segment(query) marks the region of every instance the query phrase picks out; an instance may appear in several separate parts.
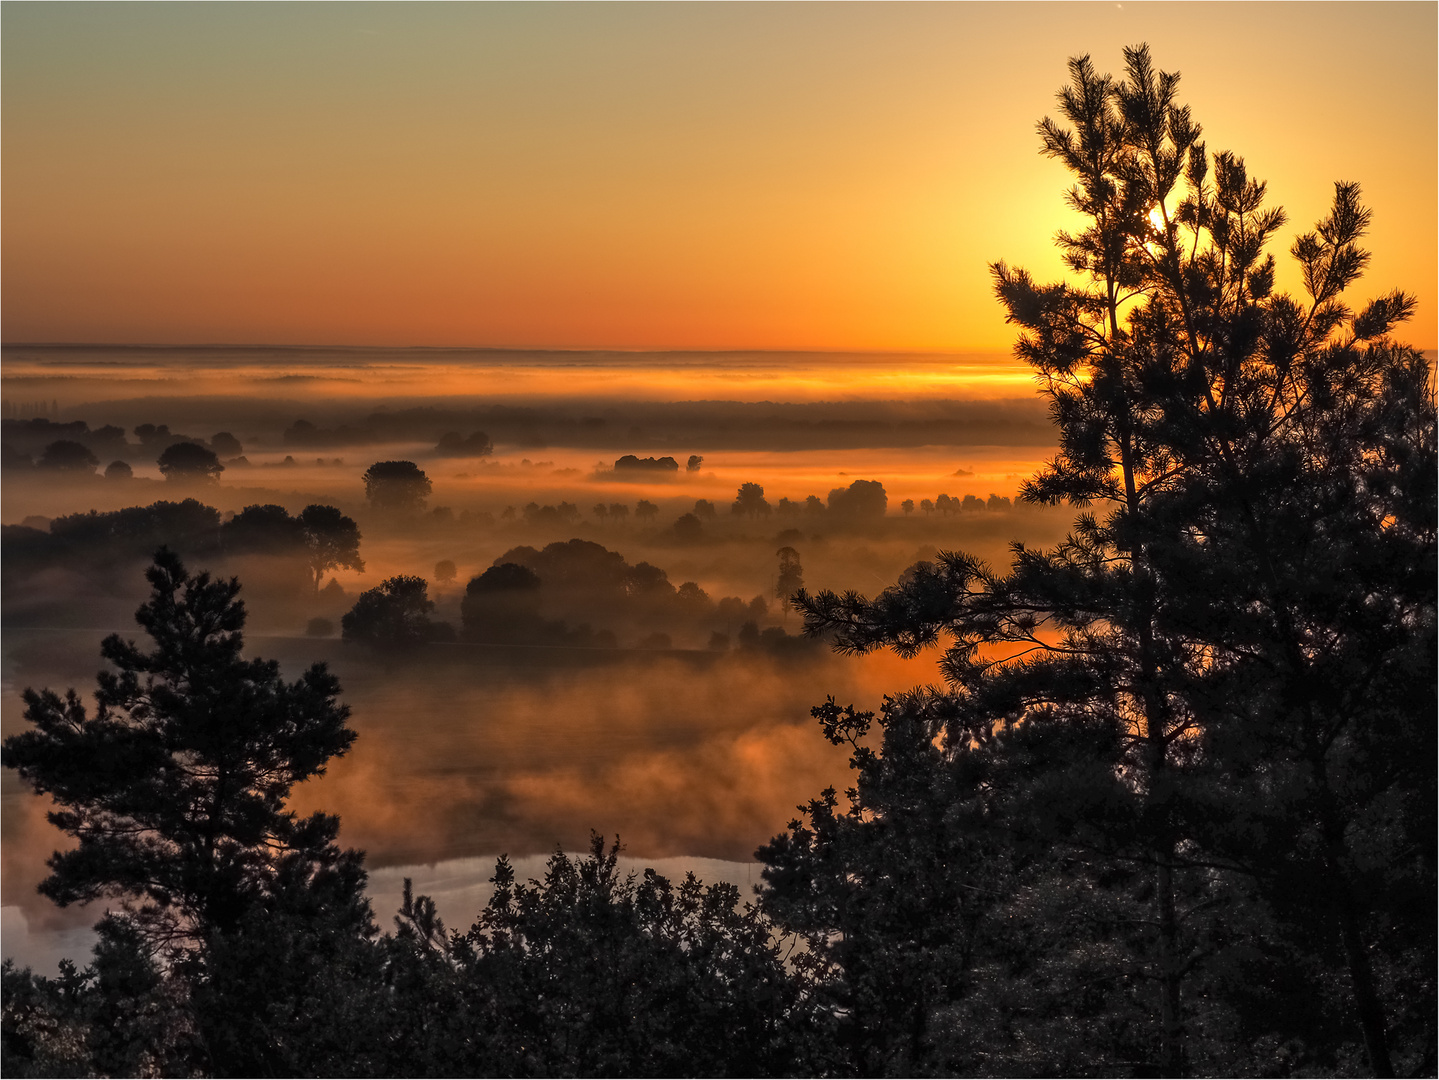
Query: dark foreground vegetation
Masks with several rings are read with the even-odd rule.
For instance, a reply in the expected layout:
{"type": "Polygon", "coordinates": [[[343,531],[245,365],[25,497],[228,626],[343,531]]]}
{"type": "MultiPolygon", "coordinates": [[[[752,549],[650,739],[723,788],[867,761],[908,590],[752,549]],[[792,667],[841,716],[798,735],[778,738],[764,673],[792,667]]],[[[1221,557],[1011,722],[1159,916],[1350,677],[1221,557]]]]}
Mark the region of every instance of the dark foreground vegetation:
{"type": "MultiPolygon", "coordinates": [[[[543,880],[521,885],[501,859],[492,898],[467,931],[446,931],[427,897],[407,895],[392,932],[380,933],[365,899],[362,855],[337,846],[338,820],[286,812],[287,793],[352,742],[337,684],[321,666],[286,684],[274,664],[242,659],[238,585],[194,575],[162,550],[139,619],[153,645],[108,639],[94,715],[77,696],[26,691],[29,731],[6,741],[3,761],[58,803],[52,821],[79,845],[54,857],[43,891],[61,904],[111,897],[92,965],[47,979],[5,967],[2,1064],[7,1074],[422,1075],[1433,1075],[1435,1071],[1435,406],[1429,363],[1387,336],[1415,302],[1398,291],[1351,312],[1339,298],[1365,266],[1358,188],[1338,184],[1331,214],[1292,247],[1309,296],[1278,295],[1265,242],[1284,220],[1234,155],[1209,153],[1166,76],[1137,48],[1120,83],[1075,60],[1059,105],[1069,128],[1045,121],[1044,149],[1075,172],[1072,200],[1093,226],[1061,241],[1079,282],[1048,287],[999,264],[994,280],[1052,408],[1061,450],[1022,497],[1080,507],[1071,536],[1052,551],[1017,548],[1003,573],[956,552],[919,564],[879,597],[796,593],[808,629],[852,650],[942,648],[941,684],[888,699],[877,713],[830,701],[814,710],[827,739],[853,747],[854,786],[822,793],[760,853],[766,884],[752,905],[731,888],[617,873],[615,845],[553,859],[543,880]]],[[[472,604],[477,628],[524,609],[545,552],[515,551],[472,604]]]]}

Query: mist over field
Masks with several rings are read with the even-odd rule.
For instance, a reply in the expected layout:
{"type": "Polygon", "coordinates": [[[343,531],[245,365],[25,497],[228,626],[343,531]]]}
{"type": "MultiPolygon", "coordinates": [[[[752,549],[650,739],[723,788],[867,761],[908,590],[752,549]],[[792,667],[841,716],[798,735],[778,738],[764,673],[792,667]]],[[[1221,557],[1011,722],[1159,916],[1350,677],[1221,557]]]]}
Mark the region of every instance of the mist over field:
{"type": "MultiPolygon", "coordinates": [[[[5,348],[4,734],[23,729],[19,691],[28,686],[92,690],[104,633],[132,635],[153,541],[164,538],[195,568],[240,577],[249,615],[246,654],[278,659],[289,676],[322,659],[339,677],[359,738],[353,750],[296,793],[296,809],[339,813],[343,843],[364,848],[374,871],[484,879],[489,856],[527,857],[584,847],[590,829],[621,837],[628,857],[747,861],[816,790],[846,783],[846,754],[824,741],[808,711],[828,694],[872,709],[886,693],[933,679],[932,659],[846,658],[807,638],[778,595],[781,548],[795,553],[805,588],[876,593],[939,550],[964,549],[1002,565],[1012,539],[1052,544],[1068,526],[1064,513],[1010,505],[1018,485],[1051,451],[1047,416],[1002,364],[975,361],[967,395],[956,358],[744,354],[451,354],[438,350],[173,350],[5,348]],[[334,567],[319,592],[295,553],[234,542],[229,522],[247,507],[274,506],[293,516],[315,503],[336,507],[359,524],[364,571],[334,567]],[[401,574],[426,579],[434,619],[457,632],[415,655],[386,656],[338,635],[359,594],[401,574]],[[375,461],[412,460],[433,484],[423,507],[396,513],[371,506],[361,474],[375,461]],[[467,599],[467,585],[498,563],[525,563],[542,580],[522,610],[467,599]],[[216,482],[163,477],[156,459],[178,440],[210,446],[225,466],[216,482]],[[95,468],[48,468],[45,450],[59,440],[79,442],[95,454],[95,468]],[[881,502],[846,503],[856,480],[883,487],[881,502]],[[759,503],[734,512],[741,485],[760,485],[759,503]],[[130,511],[191,500],[189,512],[130,511]]],[[[4,903],[50,934],[93,922],[94,912],[56,908],[33,891],[60,836],[43,821],[44,806],[7,770],[4,786],[4,903]]]]}
{"type": "Polygon", "coordinates": [[[1439,1076],[1436,1002],[1436,532],[1436,64],[1436,4],[1136,5],[3,4],[4,206],[0,397],[0,1076],[1439,1076]]]}

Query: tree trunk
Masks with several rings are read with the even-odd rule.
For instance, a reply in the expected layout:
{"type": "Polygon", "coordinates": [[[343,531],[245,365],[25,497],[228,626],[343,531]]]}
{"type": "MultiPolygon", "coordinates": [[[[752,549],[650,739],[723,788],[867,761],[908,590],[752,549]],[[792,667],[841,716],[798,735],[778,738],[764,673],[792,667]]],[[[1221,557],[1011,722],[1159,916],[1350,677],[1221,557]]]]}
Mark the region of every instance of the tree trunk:
{"type": "Polygon", "coordinates": [[[1173,1077],[1184,1076],[1184,1032],[1181,1014],[1181,978],[1177,937],[1178,928],[1172,877],[1171,853],[1161,851],[1156,883],[1160,920],[1159,958],[1161,991],[1161,1046],[1160,1065],[1163,1075],[1173,1077]]]}
{"type": "Polygon", "coordinates": [[[1321,757],[1314,771],[1322,802],[1321,821],[1325,843],[1325,863],[1340,929],[1341,938],[1371,1071],[1377,1077],[1391,1077],[1395,1075],[1389,1053],[1384,1007],[1375,985],[1368,949],[1363,939],[1361,910],[1352,890],[1346,868],[1343,828],[1333,810],[1325,763],[1321,757]]]}

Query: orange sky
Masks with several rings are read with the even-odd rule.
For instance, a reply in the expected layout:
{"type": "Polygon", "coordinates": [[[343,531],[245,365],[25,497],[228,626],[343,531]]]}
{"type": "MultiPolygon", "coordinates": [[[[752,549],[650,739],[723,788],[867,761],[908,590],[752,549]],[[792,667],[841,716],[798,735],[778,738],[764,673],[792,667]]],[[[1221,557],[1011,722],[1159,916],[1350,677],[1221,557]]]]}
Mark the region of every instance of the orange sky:
{"type": "Polygon", "coordinates": [[[992,350],[1013,340],[990,293],[985,265],[1000,257],[1051,278],[1060,272],[1049,238],[1062,224],[1063,168],[1038,156],[1033,124],[1052,109],[1068,56],[1089,51],[1103,70],[1119,71],[1122,46],[1147,40],[1160,67],[1183,71],[1182,89],[1214,148],[1240,151],[1293,220],[1279,253],[1324,211],[1336,179],[1361,181],[1375,216],[1364,296],[1400,286],[1420,295],[1420,313],[1403,336],[1422,348],[1436,345],[1436,7],[1433,3],[1160,5],[1126,3],[901,5],[3,4],[3,340],[20,341],[303,343],[541,347],[992,350]]]}

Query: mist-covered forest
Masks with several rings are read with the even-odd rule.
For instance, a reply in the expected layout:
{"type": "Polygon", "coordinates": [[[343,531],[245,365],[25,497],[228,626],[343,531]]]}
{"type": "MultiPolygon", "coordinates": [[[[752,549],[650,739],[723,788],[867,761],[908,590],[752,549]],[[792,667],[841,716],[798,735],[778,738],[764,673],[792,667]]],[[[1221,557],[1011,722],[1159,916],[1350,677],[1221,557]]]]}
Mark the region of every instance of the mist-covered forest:
{"type": "Polygon", "coordinates": [[[6,347],[0,606],[4,627],[4,1070],[7,1075],[974,1075],[978,1076],[1435,1075],[1436,394],[1432,358],[1393,339],[1417,301],[1401,291],[1360,299],[1368,211],[1355,184],[1336,184],[1327,216],[1292,245],[1303,292],[1278,289],[1271,241],[1284,220],[1238,156],[1213,150],[1142,47],[1116,81],[1077,59],[1041,148],[1073,172],[1072,204],[1092,227],[1059,237],[1072,280],[1051,286],[1001,262],[991,272],[1034,390],[1029,396],[859,392],[768,401],[745,384],[809,386],[852,356],[672,357],[653,365],[737,390],[721,401],[606,388],[625,360],[601,355],[6,347]],[[524,368],[524,385],[474,391],[476,366],[524,368]]]}

